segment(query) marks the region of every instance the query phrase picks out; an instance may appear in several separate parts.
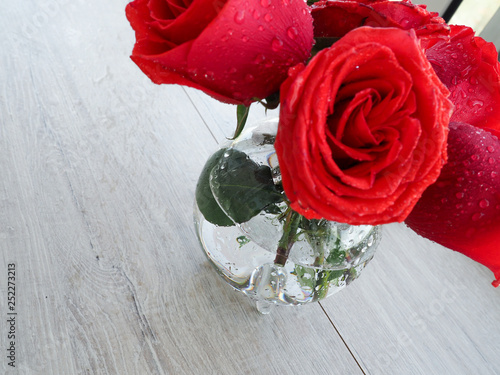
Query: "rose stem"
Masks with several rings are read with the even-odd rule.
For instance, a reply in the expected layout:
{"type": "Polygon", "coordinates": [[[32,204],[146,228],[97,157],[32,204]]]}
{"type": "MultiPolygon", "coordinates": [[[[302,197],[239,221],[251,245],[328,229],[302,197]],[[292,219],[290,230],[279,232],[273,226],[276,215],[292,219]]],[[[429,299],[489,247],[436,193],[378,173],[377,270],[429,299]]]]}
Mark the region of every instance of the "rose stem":
{"type": "Polygon", "coordinates": [[[291,249],[295,241],[298,228],[301,216],[297,212],[290,210],[287,215],[286,218],[283,235],[279,241],[277,249],[277,254],[275,258],[274,263],[278,265],[284,266],[288,258],[291,249]]]}

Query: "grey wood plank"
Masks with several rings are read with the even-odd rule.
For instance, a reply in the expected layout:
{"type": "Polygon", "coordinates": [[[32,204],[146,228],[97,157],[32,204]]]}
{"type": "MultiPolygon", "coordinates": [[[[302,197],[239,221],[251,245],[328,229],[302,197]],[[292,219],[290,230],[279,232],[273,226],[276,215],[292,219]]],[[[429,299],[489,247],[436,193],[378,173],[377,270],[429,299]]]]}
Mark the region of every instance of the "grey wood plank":
{"type": "MultiPolygon", "coordinates": [[[[154,86],[128,58],[133,42],[133,34],[124,16],[125,1],[91,2],[44,2],[26,1],[14,3],[1,14],[0,93],[0,299],[2,348],[6,339],[7,264],[16,263],[16,369],[9,368],[3,354],[0,367],[3,373],[30,374],[223,374],[362,373],[320,306],[278,309],[270,316],[260,316],[247,300],[222,283],[208,264],[198,244],[192,222],[193,193],[198,174],[216,142],[183,89],[177,86],[154,86]]],[[[220,117],[214,109],[213,118],[220,117]]]]}
{"type": "Polygon", "coordinates": [[[368,265],[361,277],[344,291],[321,303],[367,374],[500,374],[500,359],[498,355],[498,343],[500,339],[500,301],[499,290],[489,285],[494,276],[489,270],[460,254],[433,243],[419,236],[401,223],[386,226],[382,242],[372,263],[368,265]]]}

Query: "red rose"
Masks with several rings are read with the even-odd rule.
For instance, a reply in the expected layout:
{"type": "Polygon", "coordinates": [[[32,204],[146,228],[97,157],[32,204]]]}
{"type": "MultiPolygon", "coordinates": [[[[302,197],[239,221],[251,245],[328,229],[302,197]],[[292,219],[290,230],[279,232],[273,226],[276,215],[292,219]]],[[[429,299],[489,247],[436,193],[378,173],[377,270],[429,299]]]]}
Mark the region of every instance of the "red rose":
{"type": "Polygon", "coordinates": [[[158,84],[164,83],[181,84],[199,89],[223,102],[247,105],[257,98],[262,99],[277,91],[290,66],[303,62],[309,57],[313,41],[312,20],[306,4],[301,0],[196,0],[176,1],[154,0],[135,0],[126,6],[126,15],[135,31],[137,40],[131,58],[152,81],[158,84]]]}
{"type": "Polygon", "coordinates": [[[284,189],[293,209],[309,218],[320,218],[353,224],[380,224],[404,220],[427,186],[436,181],[446,157],[446,137],[452,106],[446,97],[450,94],[436,75],[421,49],[415,33],[393,28],[361,27],[349,33],[328,49],[320,51],[306,66],[300,65],[291,69],[289,78],[281,85],[281,103],[280,122],[275,145],[281,169],[284,189]]]}

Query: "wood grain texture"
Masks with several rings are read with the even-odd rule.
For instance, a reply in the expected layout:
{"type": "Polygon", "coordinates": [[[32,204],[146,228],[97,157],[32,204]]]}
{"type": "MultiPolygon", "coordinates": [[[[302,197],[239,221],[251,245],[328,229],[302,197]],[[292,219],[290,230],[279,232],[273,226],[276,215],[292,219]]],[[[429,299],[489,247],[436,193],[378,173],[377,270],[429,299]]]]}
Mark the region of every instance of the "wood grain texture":
{"type": "Polygon", "coordinates": [[[32,0],[12,5],[2,17],[0,65],[1,99],[0,156],[0,255],[1,345],[4,350],[6,342],[7,263],[16,263],[17,310],[16,369],[9,368],[4,354],[0,360],[2,373],[41,374],[225,374],[328,373],[333,368],[342,373],[362,373],[319,305],[296,309],[281,309],[271,316],[261,316],[248,301],[225,285],[209,266],[196,239],[192,219],[194,187],[203,164],[217,144],[206,123],[181,86],[153,86],[128,58],[133,42],[133,33],[124,16],[125,1],[99,2],[50,2],[40,5],[32,0]]]}
{"type": "Polygon", "coordinates": [[[499,290],[490,286],[493,276],[489,270],[458,253],[451,251],[420,237],[402,224],[386,225],[381,244],[373,261],[364,271],[363,275],[347,290],[331,299],[325,300],[322,305],[367,374],[500,374],[500,359],[498,355],[498,343],[500,339],[500,301],[499,290]]]}
{"type": "MultiPolygon", "coordinates": [[[[125,1],[26,1],[12,3],[0,13],[0,171],[0,346],[3,353],[6,346],[7,263],[16,263],[16,369],[9,368],[4,353],[0,358],[0,371],[10,374],[296,374],[500,374],[497,346],[500,336],[498,291],[489,286],[492,276],[487,270],[467,259],[420,238],[398,224],[388,227],[378,255],[359,280],[346,290],[322,303],[298,308],[278,308],[269,316],[260,316],[249,301],[223,283],[208,264],[198,244],[192,223],[193,192],[200,170],[217,143],[234,130],[234,107],[219,103],[194,90],[173,86],[155,86],[127,59],[135,38],[124,16],[125,1]]],[[[249,123],[264,116],[264,110],[252,109],[249,123]]]]}

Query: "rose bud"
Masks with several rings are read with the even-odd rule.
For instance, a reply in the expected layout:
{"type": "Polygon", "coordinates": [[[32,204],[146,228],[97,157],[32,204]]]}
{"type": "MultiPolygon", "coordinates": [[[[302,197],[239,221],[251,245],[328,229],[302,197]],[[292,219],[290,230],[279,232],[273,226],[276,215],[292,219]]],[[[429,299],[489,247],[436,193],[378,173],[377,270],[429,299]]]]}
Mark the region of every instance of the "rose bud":
{"type": "Polygon", "coordinates": [[[282,174],[283,187],[293,209],[309,219],[319,218],[352,224],[380,224],[404,220],[427,187],[436,180],[446,159],[446,138],[453,104],[447,99],[449,92],[436,75],[421,49],[415,32],[392,28],[361,27],[350,32],[330,48],[322,50],[306,66],[300,65],[290,70],[290,77],[281,85],[281,100],[280,121],[275,145],[282,174]]]}
{"type": "Polygon", "coordinates": [[[300,0],[195,0],[191,1],[135,0],[126,6],[126,15],[136,33],[136,42],[131,58],[154,83],[181,84],[199,89],[223,102],[249,105],[253,100],[265,98],[278,90],[281,83],[286,77],[288,68],[309,58],[313,40],[312,19],[306,4],[300,0]]]}

